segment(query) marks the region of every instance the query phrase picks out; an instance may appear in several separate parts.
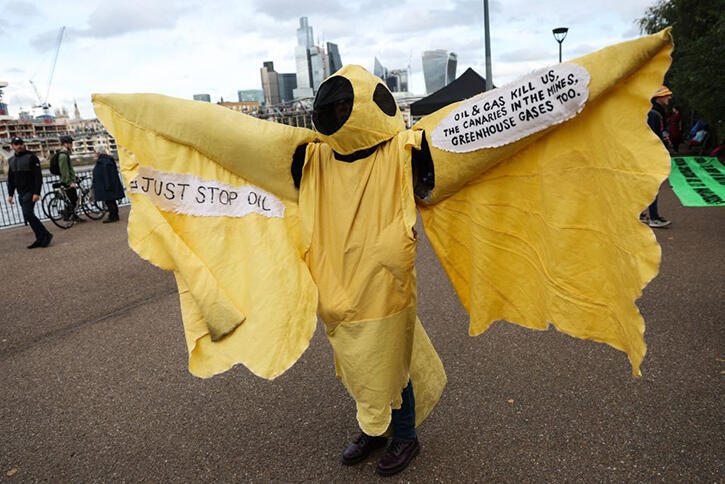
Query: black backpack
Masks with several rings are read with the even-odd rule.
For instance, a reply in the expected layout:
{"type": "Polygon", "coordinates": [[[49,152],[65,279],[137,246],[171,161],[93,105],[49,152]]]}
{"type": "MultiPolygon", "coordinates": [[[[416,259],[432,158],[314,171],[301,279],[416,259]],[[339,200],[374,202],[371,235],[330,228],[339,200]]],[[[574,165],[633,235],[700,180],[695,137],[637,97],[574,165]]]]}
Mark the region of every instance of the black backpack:
{"type": "Polygon", "coordinates": [[[51,158],[49,167],[50,173],[56,175],[60,176],[59,160],[59,156],[60,152],[56,152],[51,158]]]}

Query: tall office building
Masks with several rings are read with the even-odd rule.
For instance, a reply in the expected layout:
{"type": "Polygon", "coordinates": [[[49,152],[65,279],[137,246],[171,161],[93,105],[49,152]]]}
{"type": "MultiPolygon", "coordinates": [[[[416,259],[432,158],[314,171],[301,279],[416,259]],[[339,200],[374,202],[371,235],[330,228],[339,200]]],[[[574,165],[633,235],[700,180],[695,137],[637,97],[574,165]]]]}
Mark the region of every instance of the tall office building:
{"type": "Polygon", "coordinates": [[[447,61],[446,71],[447,69],[447,78],[446,85],[450,83],[456,79],[457,61],[457,54],[450,52],[447,61]]]}
{"type": "Polygon", "coordinates": [[[198,101],[211,102],[211,99],[209,94],[194,94],[192,99],[198,101]]]}
{"type": "Polygon", "coordinates": [[[408,72],[404,69],[396,69],[390,70],[382,65],[380,61],[375,57],[374,61],[373,74],[383,80],[391,92],[403,92],[408,90],[408,72]]]}
{"type": "Polygon", "coordinates": [[[422,59],[423,69],[426,88],[426,92],[430,94],[440,89],[455,79],[457,64],[457,54],[440,49],[423,52],[422,59]]]}
{"type": "Polygon", "coordinates": [[[293,92],[295,98],[311,97],[314,96],[312,67],[310,60],[310,50],[313,46],[313,28],[309,26],[307,17],[300,17],[300,26],[297,30],[297,44],[295,48],[296,73],[297,77],[297,86],[293,92]]]}
{"type": "Polygon", "coordinates": [[[264,101],[264,91],[259,89],[249,89],[245,90],[238,90],[238,102],[257,102],[261,105],[264,101]]]}
{"type": "Polygon", "coordinates": [[[337,44],[331,42],[327,42],[327,68],[326,77],[332,75],[342,67],[342,63],[341,58],[337,44]]]}
{"type": "Polygon", "coordinates": [[[274,66],[272,61],[266,61],[260,70],[261,76],[261,80],[264,96],[264,104],[268,106],[278,104],[281,102],[280,90],[278,73],[274,71],[274,66]]]}
{"type": "Polygon", "coordinates": [[[300,27],[297,30],[297,44],[295,48],[295,57],[297,81],[293,94],[293,98],[313,97],[322,82],[329,76],[341,68],[342,64],[338,46],[332,42],[327,42],[327,51],[322,47],[314,44],[313,29],[309,24],[307,17],[300,17],[300,27]]]}
{"type": "Polygon", "coordinates": [[[308,48],[314,46],[313,34],[313,30],[311,26],[309,26],[308,19],[307,17],[300,17],[299,21],[301,26],[297,29],[297,45],[304,46],[308,48]]]}
{"type": "Polygon", "coordinates": [[[374,59],[374,63],[373,74],[378,77],[384,80],[387,76],[387,68],[384,67],[380,62],[376,56],[374,59]]]}
{"type": "Polygon", "coordinates": [[[313,46],[308,49],[309,55],[309,62],[312,82],[311,87],[315,93],[326,77],[326,55],[323,49],[318,46],[313,46]]]}
{"type": "Polygon", "coordinates": [[[389,71],[388,75],[385,79],[389,89],[393,92],[404,92],[408,91],[408,73],[407,69],[393,69],[389,71]]]}
{"type": "Polygon", "coordinates": [[[279,89],[280,96],[282,102],[286,102],[290,101],[294,99],[294,91],[297,87],[297,77],[296,73],[278,73],[279,89]]]}

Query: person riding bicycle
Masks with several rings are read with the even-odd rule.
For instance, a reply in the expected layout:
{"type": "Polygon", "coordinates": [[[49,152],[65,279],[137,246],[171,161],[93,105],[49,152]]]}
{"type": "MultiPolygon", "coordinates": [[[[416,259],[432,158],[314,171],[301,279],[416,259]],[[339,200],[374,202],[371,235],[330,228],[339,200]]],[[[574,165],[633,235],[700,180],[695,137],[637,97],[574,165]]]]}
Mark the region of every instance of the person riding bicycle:
{"type": "Polygon", "coordinates": [[[85,221],[75,213],[78,199],[76,188],[76,175],[72,165],[70,153],[72,153],[73,145],[73,141],[72,137],[68,135],[60,136],[61,150],[59,153],[58,160],[60,172],[60,181],[70,202],[70,208],[69,213],[65,214],[64,217],[79,222],[85,221]]]}

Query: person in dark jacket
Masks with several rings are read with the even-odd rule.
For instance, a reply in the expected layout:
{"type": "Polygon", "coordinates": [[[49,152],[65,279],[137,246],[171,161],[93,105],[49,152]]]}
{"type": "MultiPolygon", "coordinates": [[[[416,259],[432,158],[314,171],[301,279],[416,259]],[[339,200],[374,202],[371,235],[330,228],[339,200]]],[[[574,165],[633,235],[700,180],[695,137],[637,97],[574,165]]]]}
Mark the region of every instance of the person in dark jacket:
{"type": "Polygon", "coordinates": [[[8,204],[14,205],[13,193],[17,190],[23,215],[26,221],[31,227],[35,235],[35,241],[26,248],[31,249],[38,247],[47,247],[50,243],[53,236],[38,219],[34,212],[34,205],[40,198],[42,182],[42,174],[39,160],[36,155],[26,149],[22,138],[16,137],[11,140],[11,146],[16,154],[9,159],[9,169],[7,182],[8,186],[8,204]]]}
{"type": "Polygon", "coordinates": [[[115,161],[111,156],[107,154],[105,146],[101,144],[95,144],[94,149],[97,159],[93,172],[93,182],[95,201],[105,201],[109,212],[108,218],[102,223],[110,223],[119,221],[117,200],[122,199],[124,195],[124,192],[115,161]]]}
{"type": "MultiPolygon", "coordinates": [[[[652,130],[661,140],[667,150],[671,153],[672,149],[668,133],[665,128],[666,108],[672,96],[672,92],[667,87],[663,85],[655,94],[651,100],[652,106],[648,114],[647,123],[652,130]]],[[[640,220],[645,223],[654,228],[660,228],[669,226],[672,223],[660,216],[658,210],[658,195],[654,200],[647,210],[640,214],[640,220]]]]}
{"type": "Polygon", "coordinates": [[[65,135],[60,137],[61,149],[58,155],[58,160],[60,172],[60,181],[70,202],[70,211],[64,216],[77,222],[85,222],[85,220],[80,218],[76,213],[78,198],[76,187],[77,187],[77,179],[70,156],[73,150],[73,140],[71,136],[65,135]]]}

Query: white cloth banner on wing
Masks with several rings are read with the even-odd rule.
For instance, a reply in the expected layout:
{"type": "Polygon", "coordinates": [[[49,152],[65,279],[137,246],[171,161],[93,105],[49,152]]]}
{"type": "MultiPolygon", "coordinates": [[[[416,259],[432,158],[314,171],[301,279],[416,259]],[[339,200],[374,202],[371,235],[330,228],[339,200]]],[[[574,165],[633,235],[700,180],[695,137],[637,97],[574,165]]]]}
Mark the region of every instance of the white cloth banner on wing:
{"type": "Polygon", "coordinates": [[[461,153],[506,145],[571,118],[583,109],[589,94],[587,87],[592,77],[585,68],[575,63],[566,63],[537,70],[522,78],[494,90],[482,93],[462,102],[443,119],[431,135],[433,146],[444,151],[461,153]]]}
{"type": "Polygon", "coordinates": [[[233,186],[187,174],[159,171],[147,166],[139,166],[138,175],[129,182],[129,189],[131,193],[147,195],[157,207],[164,211],[196,216],[218,216],[241,217],[254,213],[270,218],[284,216],[285,208],[284,203],[272,194],[258,187],[251,185],[233,186]]]}

